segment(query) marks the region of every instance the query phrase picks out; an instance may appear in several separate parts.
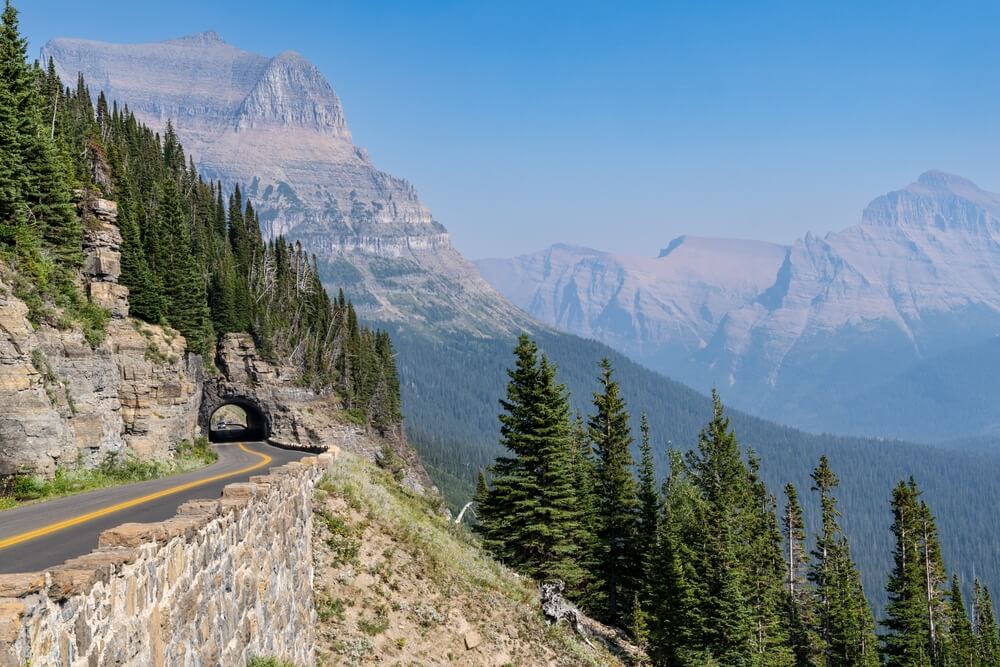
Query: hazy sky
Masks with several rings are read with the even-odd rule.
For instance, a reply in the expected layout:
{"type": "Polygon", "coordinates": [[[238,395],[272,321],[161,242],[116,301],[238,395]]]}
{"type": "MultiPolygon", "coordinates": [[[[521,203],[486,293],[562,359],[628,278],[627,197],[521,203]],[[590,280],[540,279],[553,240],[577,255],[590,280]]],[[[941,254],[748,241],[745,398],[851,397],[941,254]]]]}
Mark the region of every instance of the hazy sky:
{"type": "Polygon", "coordinates": [[[789,241],[809,230],[823,232],[853,224],[870,198],[907,184],[930,167],[960,173],[987,189],[1000,190],[1000,3],[849,2],[736,3],[582,2],[509,2],[255,1],[16,0],[33,55],[50,37],[71,36],[118,42],[153,41],[214,28],[235,46],[269,55],[292,48],[316,63],[341,96],[356,143],[366,146],[378,167],[412,181],[438,220],[448,227],[458,248],[473,258],[529,252],[559,241],[633,254],[653,254],[680,233],[789,241]]]}

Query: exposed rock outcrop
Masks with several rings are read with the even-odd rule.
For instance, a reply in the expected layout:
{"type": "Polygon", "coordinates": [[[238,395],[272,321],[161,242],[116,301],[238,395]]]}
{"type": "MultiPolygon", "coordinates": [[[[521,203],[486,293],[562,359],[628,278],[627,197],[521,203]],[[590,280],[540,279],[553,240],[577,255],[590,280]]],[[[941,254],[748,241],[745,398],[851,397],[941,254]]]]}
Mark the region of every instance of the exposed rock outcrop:
{"type": "Polygon", "coordinates": [[[0,274],[0,406],[0,476],[24,471],[52,474],[59,465],[95,465],[107,456],[127,449],[144,457],[165,458],[181,440],[195,437],[197,425],[197,409],[201,399],[201,360],[185,353],[185,341],[179,334],[160,327],[128,320],[128,289],[116,283],[120,273],[120,234],[115,224],[117,209],[113,202],[82,194],[81,211],[85,229],[84,246],[86,287],[94,301],[113,313],[103,343],[92,348],[79,330],[29,322],[28,308],[0,274]]]}
{"type": "Polygon", "coordinates": [[[42,62],[51,57],[62,80],[71,82],[81,71],[91,88],[125,105],[153,129],[162,129],[169,119],[204,178],[220,180],[230,190],[239,184],[255,205],[264,235],[296,239],[319,257],[321,274],[327,286],[345,289],[364,318],[409,323],[435,331],[471,331],[480,335],[510,334],[539,327],[486,284],[468,261],[452,247],[446,228],[434,219],[410,182],[376,169],[366,150],[353,144],[340,99],[319,70],[303,57],[289,50],[270,58],[235,48],[212,31],[152,44],[114,44],[76,39],[53,39],[42,50],[42,62]]]}
{"type": "Polygon", "coordinates": [[[251,337],[246,334],[226,334],[219,343],[216,360],[220,375],[205,380],[199,418],[203,430],[208,430],[210,417],[219,407],[228,403],[249,404],[261,410],[266,426],[268,440],[274,444],[321,451],[336,446],[373,461],[386,463],[385,458],[398,458],[405,483],[419,493],[434,487],[415,453],[405,440],[401,431],[389,434],[384,438],[374,437],[359,426],[345,419],[340,399],[332,393],[318,393],[300,385],[297,369],[270,363],[260,355],[251,337]]]}

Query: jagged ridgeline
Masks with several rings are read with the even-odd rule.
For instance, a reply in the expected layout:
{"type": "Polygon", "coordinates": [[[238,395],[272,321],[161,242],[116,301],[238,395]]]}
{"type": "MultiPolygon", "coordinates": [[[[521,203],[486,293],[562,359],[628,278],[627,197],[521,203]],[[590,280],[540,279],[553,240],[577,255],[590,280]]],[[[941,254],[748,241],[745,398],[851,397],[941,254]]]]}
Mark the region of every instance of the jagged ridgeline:
{"type": "Polygon", "coordinates": [[[360,325],[353,307],[342,292],[332,300],[321,283],[314,258],[281,237],[264,242],[256,212],[238,188],[227,196],[220,184],[204,182],[186,155],[169,123],[162,137],[137,121],[133,113],[100,95],[95,105],[82,76],[73,88],[64,87],[52,65],[26,64],[26,42],[19,36],[16,11],[9,5],[4,9],[0,48],[0,235],[0,252],[18,296],[28,304],[33,322],[47,321],[58,326],[81,325],[92,345],[101,342],[108,313],[87,300],[78,285],[83,225],[72,203],[74,190],[90,190],[118,201],[121,236],[121,283],[130,289],[130,315],[145,321],[168,324],[184,335],[190,350],[211,361],[218,336],[233,332],[250,332],[268,360],[297,369],[303,385],[319,391],[333,390],[342,396],[346,408],[384,434],[401,421],[398,381],[390,335],[360,325]]]}

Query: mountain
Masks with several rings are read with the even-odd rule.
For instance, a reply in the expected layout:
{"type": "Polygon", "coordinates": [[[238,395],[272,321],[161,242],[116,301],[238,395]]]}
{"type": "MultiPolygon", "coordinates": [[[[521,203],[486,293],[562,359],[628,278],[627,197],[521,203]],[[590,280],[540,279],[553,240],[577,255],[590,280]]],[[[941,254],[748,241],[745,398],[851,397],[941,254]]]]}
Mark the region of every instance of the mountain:
{"type": "MultiPolygon", "coordinates": [[[[864,211],[860,224],[821,237],[809,234],[788,247],[744,241],[678,238],[655,259],[618,256],[563,246],[508,260],[486,260],[476,263],[489,282],[530,313],[562,329],[603,341],[701,390],[717,385],[740,408],[804,428],[923,439],[965,436],[1000,427],[1000,407],[990,407],[989,419],[973,424],[957,419],[956,402],[968,398],[968,393],[923,403],[926,415],[938,425],[934,434],[915,431],[906,419],[910,410],[890,409],[883,391],[888,378],[907,376],[912,387],[920,367],[957,350],[985,342],[1000,332],[1000,196],[983,190],[964,178],[931,170],[907,187],[874,199],[864,211]],[[850,406],[862,406],[876,417],[861,419],[850,406]]],[[[919,391],[933,394],[933,374],[923,374],[929,384],[919,391]]]]}
{"type": "MultiPolygon", "coordinates": [[[[600,358],[608,356],[618,371],[635,422],[642,411],[649,414],[660,470],[664,471],[666,439],[685,449],[695,444],[698,430],[712,414],[707,397],[636,364],[603,344],[556,332],[518,309],[486,283],[449,243],[445,228],[435,221],[407,182],[377,170],[362,149],[353,146],[339,99],[313,66],[293,53],[267,58],[236,49],[211,32],[158,44],[122,45],[63,39],[50,41],[41,55],[52,57],[62,78],[72,81],[80,70],[93,87],[135,111],[142,120],[162,129],[170,119],[199,170],[228,184],[247,183],[247,193],[268,224],[265,234],[284,233],[318,254],[326,284],[345,290],[363,309],[364,317],[391,331],[396,349],[407,434],[452,504],[468,500],[476,473],[499,453],[497,415],[516,332],[528,328],[559,367],[559,377],[571,391],[576,409],[587,410],[600,358]]],[[[811,435],[733,411],[733,423],[741,439],[761,454],[772,489],[789,480],[808,487],[808,474],[821,453],[828,453],[842,480],[842,506],[871,592],[882,588],[890,518],[886,504],[894,481],[916,474],[940,518],[949,561],[980,564],[979,574],[990,582],[1000,581],[1000,565],[986,573],[1000,519],[989,509],[1000,501],[1000,483],[992,473],[997,457],[976,453],[957,453],[891,441],[811,435]]],[[[688,238],[669,247],[662,259],[676,266],[662,277],[666,284],[701,283],[675,306],[717,322],[754,295],[767,292],[791,251],[781,246],[688,238]],[[758,257],[755,272],[731,270],[737,259],[748,254],[758,257]]],[[[711,346],[712,336],[692,336],[693,346],[711,346]]]]}
{"type": "Polygon", "coordinates": [[[677,367],[706,347],[726,314],[759,296],[771,286],[788,253],[788,247],[763,242],[681,236],[673,241],[655,257],[631,257],[560,244],[538,253],[508,260],[486,259],[475,262],[482,276],[524,310],[564,331],[599,340],[638,359],[666,369],[677,377],[677,367]]]}
{"type": "Polygon", "coordinates": [[[293,237],[318,256],[325,283],[348,290],[360,311],[371,320],[401,321],[435,330],[463,330],[483,334],[508,333],[537,325],[487,285],[471,265],[451,245],[447,230],[433,218],[409,182],[377,170],[364,149],[354,145],[339,97],[316,67],[297,53],[286,51],[269,58],[230,46],[214,31],[151,44],[115,44],[77,39],[51,39],[40,52],[43,63],[51,58],[62,81],[75,81],[79,73],[110,100],[126,103],[142,123],[163,129],[169,120],[203,176],[221,181],[229,191],[240,184],[257,209],[265,235],[293,237]]]}

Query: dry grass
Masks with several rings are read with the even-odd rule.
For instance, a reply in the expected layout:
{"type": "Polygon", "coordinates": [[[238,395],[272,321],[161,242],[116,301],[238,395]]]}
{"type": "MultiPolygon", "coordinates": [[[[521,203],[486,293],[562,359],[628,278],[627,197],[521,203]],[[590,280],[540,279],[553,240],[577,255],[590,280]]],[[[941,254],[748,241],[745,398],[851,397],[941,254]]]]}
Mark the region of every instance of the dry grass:
{"type": "Polygon", "coordinates": [[[401,487],[391,475],[349,454],[341,454],[332,472],[318,484],[314,541],[318,630],[322,665],[537,665],[621,665],[608,651],[587,646],[563,626],[549,627],[541,616],[535,583],[519,577],[484,554],[466,530],[453,525],[440,514],[436,504],[401,487]]]}

